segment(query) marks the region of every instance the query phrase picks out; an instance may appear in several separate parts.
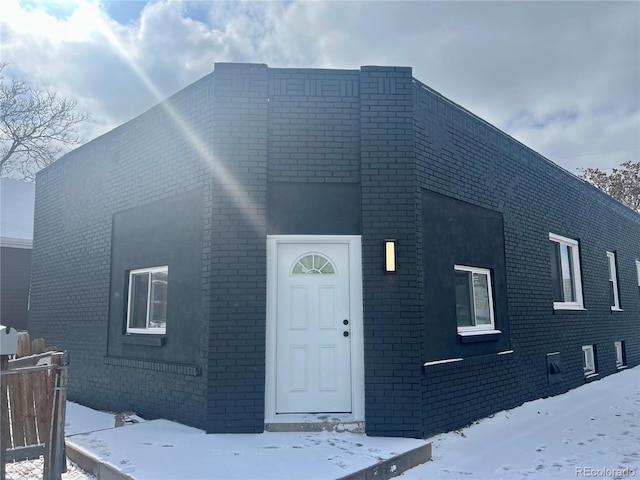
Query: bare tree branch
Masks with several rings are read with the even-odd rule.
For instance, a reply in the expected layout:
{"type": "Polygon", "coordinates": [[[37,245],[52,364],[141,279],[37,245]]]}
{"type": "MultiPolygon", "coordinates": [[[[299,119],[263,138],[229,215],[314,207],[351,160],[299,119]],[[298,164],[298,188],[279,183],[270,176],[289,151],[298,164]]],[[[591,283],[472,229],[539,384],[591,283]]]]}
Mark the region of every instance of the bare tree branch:
{"type": "Polygon", "coordinates": [[[87,114],[75,112],[77,102],[61,97],[54,92],[42,90],[15,79],[7,80],[1,74],[6,64],[0,64],[0,174],[4,176],[9,174],[21,175],[23,179],[33,180],[37,172],[57,159],[64,149],[82,143],[82,139],[78,136],[78,125],[88,119],[87,114]]]}
{"type": "Polygon", "coordinates": [[[639,213],[640,213],[640,162],[633,162],[629,161],[622,164],[620,169],[615,169],[609,174],[596,168],[590,168],[583,170],[581,177],[622,203],[639,213]]]}

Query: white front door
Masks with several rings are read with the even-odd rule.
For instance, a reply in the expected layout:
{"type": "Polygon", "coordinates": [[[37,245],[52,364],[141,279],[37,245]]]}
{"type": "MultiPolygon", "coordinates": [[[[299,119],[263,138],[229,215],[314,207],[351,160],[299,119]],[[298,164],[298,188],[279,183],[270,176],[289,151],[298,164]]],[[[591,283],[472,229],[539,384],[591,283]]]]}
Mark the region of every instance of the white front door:
{"type": "Polygon", "coordinates": [[[325,413],[352,412],[352,320],[350,316],[350,272],[349,243],[291,243],[279,242],[277,246],[276,343],[275,414],[298,413],[325,413]]]}

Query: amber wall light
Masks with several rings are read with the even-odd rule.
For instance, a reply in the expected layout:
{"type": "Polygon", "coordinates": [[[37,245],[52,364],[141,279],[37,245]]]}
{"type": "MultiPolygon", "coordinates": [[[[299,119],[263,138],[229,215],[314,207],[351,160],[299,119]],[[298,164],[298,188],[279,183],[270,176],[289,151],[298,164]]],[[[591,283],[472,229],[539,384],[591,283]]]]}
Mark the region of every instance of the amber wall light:
{"type": "Polygon", "coordinates": [[[385,263],[384,267],[386,273],[395,273],[397,269],[396,254],[396,247],[397,241],[394,239],[388,239],[384,241],[384,259],[385,263]]]}

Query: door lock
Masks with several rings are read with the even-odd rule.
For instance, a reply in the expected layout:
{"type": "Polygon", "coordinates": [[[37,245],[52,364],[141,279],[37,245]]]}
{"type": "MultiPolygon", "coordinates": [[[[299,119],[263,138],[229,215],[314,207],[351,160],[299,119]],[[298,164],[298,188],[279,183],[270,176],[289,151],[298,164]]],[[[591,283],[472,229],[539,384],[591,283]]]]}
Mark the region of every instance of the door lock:
{"type": "Polygon", "coordinates": [[[343,334],[344,337],[348,337],[349,336],[349,332],[348,331],[344,331],[343,334]]]}
{"type": "Polygon", "coordinates": [[[344,325],[348,325],[349,323],[350,322],[346,319],[344,319],[343,322],[344,325]]]}

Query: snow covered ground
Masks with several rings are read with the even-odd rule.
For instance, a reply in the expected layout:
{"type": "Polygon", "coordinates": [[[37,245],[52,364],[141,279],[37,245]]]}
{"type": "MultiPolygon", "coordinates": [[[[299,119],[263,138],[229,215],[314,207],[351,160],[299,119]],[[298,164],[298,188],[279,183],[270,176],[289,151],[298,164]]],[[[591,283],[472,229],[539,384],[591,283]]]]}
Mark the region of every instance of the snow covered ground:
{"type": "Polygon", "coordinates": [[[462,430],[441,435],[431,439],[433,443],[433,461],[410,470],[399,478],[405,480],[447,479],[503,479],[640,478],[640,366],[605,378],[558,396],[529,402],[517,408],[499,413],[462,430]]]}
{"type": "MultiPolygon", "coordinates": [[[[402,480],[461,479],[497,479],[640,478],[640,366],[589,384],[559,396],[530,402],[509,411],[504,411],[464,429],[433,437],[433,461],[409,470],[398,478],[402,480]]],[[[241,479],[336,479],[364,462],[410,448],[412,440],[371,438],[348,433],[309,433],[246,435],[205,435],[202,431],[162,420],[113,429],[113,416],[70,403],[67,415],[67,433],[73,441],[138,480],[241,479]],[[225,470],[234,458],[240,460],[244,475],[237,470],[225,470]]],[[[8,466],[8,480],[39,479],[42,470],[25,468],[33,462],[23,462],[20,473],[12,473],[17,464],[8,466]]],[[[69,473],[63,475],[63,480],[89,480],[94,478],[71,466],[69,473]]]]}
{"type": "MultiPolygon", "coordinates": [[[[42,457],[40,459],[9,464],[7,465],[6,480],[41,480],[43,475],[43,461],[42,457]]],[[[67,472],[62,474],[62,480],[96,480],[95,477],[82,470],[71,462],[67,461],[67,472]]]]}

